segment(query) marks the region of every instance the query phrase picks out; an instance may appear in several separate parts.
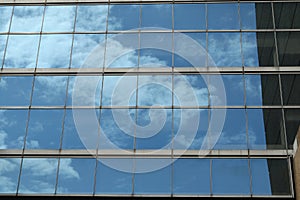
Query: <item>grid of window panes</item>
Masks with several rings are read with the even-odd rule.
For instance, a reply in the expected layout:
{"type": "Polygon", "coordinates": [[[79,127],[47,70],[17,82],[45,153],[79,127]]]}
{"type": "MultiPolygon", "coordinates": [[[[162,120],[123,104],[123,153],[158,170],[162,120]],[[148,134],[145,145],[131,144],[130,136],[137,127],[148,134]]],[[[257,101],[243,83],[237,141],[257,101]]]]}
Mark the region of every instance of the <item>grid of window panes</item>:
{"type": "Polygon", "coordinates": [[[87,148],[77,132],[72,109],[96,110],[96,117],[101,127],[101,132],[91,148],[97,150],[106,148],[102,134],[119,148],[131,151],[163,149],[172,150],[205,150],[205,136],[211,134],[212,114],[217,111],[226,111],[224,126],[213,149],[218,150],[292,150],[295,136],[299,128],[300,114],[300,44],[300,2],[225,2],[172,3],[168,2],[163,4],[92,4],[0,5],[0,61],[1,65],[0,84],[0,150],[22,150],[16,158],[0,158],[0,193],[5,194],[30,194],[34,193],[57,194],[94,194],[98,195],[113,194],[136,195],[145,194],[204,195],[230,195],[261,196],[282,195],[289,196],[293,194],[288,153],[272,158],[255,157],[247,158],[181,158],[161,170],[143,174],[135,173],[143,167],[144,159],[123,159],[131,165],[131,173],[120,172],[110,168],[92,158],[75,158],[71,157],[37,158],[23,155],[26,150],[81,150],[87,148]],[[79,101],[75,106],[72,97],[76,79],[97,80],[95,90],[82,92],[82,98],[94,94],[93,102],[79,101]],[[137,137],[144,135],[138,127],[145,127],[153,121],[164,121],[163,127],[152,137],[137,137]],[[218,77],[223,81],[227,101],[217,101],[212,89],[218,77]],[[180,32],[194,41],[202,50],[191,48],[176,36],[180,32]],[[135,90],[128,99],[124,99],[128,91],[113,92],[121,83],[135,90]],[[114,114],[123,115],[125,110],[129,117],[122,127],[114,121],[114,114]],[[198,128],[195,134],[191,136],[187,128],[181,136],[176,137],[182,127],[193,127],[196,121],[198,128]],[[131,73],[124,79],[124,74],[131,69],[145,69],[148,73],[131,73]],[[281,73],[278,67],[292,68],[295,73],[281,73]],[[89,68],[77,77],[71,69],[89,68]],[[221,73],[210,73],[202,69],[211,69],[217,67],[221,73]],[[165,49],[156,49],[154,44],[161,43],[165,49]],[[183,51],[191,57],[184,58],[180,55],[183,51]],[[174,73],[177,69],[185,73],[174,73]],[[132,127],[128,120],[137,125],[132,127]],[[89,55],[97,53],[95,58],[89,55]]]}

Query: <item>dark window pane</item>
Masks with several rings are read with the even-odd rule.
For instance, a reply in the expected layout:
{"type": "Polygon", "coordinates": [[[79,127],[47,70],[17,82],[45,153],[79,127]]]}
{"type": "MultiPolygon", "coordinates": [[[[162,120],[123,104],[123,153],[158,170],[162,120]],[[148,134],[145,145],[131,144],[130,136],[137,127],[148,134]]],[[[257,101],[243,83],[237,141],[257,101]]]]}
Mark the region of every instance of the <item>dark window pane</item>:
{"type": "Polygon", "coordinates": [[[37,32],[41,31],[42,19],[42,18],[44,11],[44,7],[42,6],[15,6],[12,21],[11,28],[11,32],[37,32]]]}
{"type": "Polygon", "coordinates": [[[208,159],[179,159],[174,162],[174,167],[173,188],[174,194],[210,194],[210,160],[208,159]]]}
{"type": "Polygon", "coordinates": [[[62,194],[68,194],[72,193],[79,194],[93,194],[94,177],[96,160],[94,159],[79,159],[61,158],[60,161],[58,180],[57,193],[62,194]]]}
{"type": "Polygon", "coordinates": [[[248,159],[212,159],[212,194],[233,195],[242,194],[246,195],[250,195],[250,179],[248,163],[248,159]]]}
{"type": "Polygon", "coordinates": [[[285,119],[286,127],[287,139],[288,147],[289,149],[293,149],[293,145],[295,140],[295,136],[299,133],[300,121],[300,109],[285,109],[285,119]]]}
{"type": "Polygon", "coordinates": [[[0,176],[1,184],[0,191],[2,194],[5,193],[16,193],[18,181],[18,179],[20,168],[20,159],[18,158],[5,158],[7,159],[1,158],[0,161],[0,176]]]}
{"type": "Polygon", "coordinates": [[[172,29],[172,5],[168,4],[158,4],[156,5],[142,5],[142,15],[141,28],[149,28],[160,29],[164,28],[168,29],[172,29]]]}
{"type": "Polygon", "coordinates": [[[28,127],[28,131],[26,141],[26,149],[59,149],[62,130],[63,110],[32,110],[30,114],[30,118],[28,127]]]}
{"type": "Polygon", "coordinates": [[[292,3],[284,2],[282,3],[274,3],[274,8],[275,22],[276,28],[281,29],[299,29],[300,27],[300,3],[298,2],[292,3]]]}
{"type": "Polygon", "coordinates": [[[139,28],[140,22],[140,5],[110,5],[109,15],[108,22],[108,30],[126,30],[135,29],[139,28]]]}
{"type": "Polygon", "coordinates": [[[203,4],[175,4],[174,7],[174,29],[178,29],[189,30],[189,29],[193,30],[198,29],[206,29],[205,14],[205,5],[203,4]]]}
{"type": "Polygon", "coordinates": [[[283,101],[284,105],[300,105],[300,75],[281,75],[281,79],[283,95],[283,101]]]}
{"type": "Polygon", "coordinates": [[[106,5],[102,5],[84,6],[80,5],[77,10],[76,25],[76,31],[105,31],[106,29],[108,6],[106,5]]]}
{"type": "Polygon", "coordinates": [[[0,80],[0,96],[6,98],[0,98],[0,105],[5,106],[29,106],[30,102],[30,99],[32,88],[33,77],[28,76],[30,77],[1,77],[0,80]]]}
{"type": "Polygon", "coordinates": [[[28,115],[28,111],[26,110],[0,110],[0,149],[22,149],[24,145],[24,140],[26,129],[26,124],[28,115]]]}
{"type": "Polygon", "coordinates": [[[44,18],[43,29],[44,32],[69,32],[73,31],[74,27],[75,14],[76,8],[75,6],[47,6],[46,9],[44,18]]]}
{"type": "Polygon", "coordinates": [[[70,55],[72,39],[72,35],[62,35],[58,34],[56,35],[43,35],[41,41],[39,54],[38,63],[38,68],[68,68],[69,66],[70,59],[70,55]]]}
{"type": "Polygon", "coordinates": [[[215,3],[217,4],[209,4],[207,5],[208,19],[208,29],[240,29],[238,13],[238,4],[236,3],[229,3],[219,4],[215,3]]]}
{"type": "Polygon", "coordinates": [[[137,194],[170,194],[171,192],[171,165],[169,164],[170,160],[164,159],[135,159],[136,163],[135,170],[137,172],[145,172],[143,173],[135,173],[134,178],[134,193],[137,194]],[[163,164],[163,162],[166,166],[166,167],[159,169],[155,169],[155,166],[163,164]],[[157,163],[159,162],[160,164],[157,163]],[[146,171],[143,170],[145,169],[146,171]]]}
{"type": "Polygon", "coordinates": [[[252,178],[252,190],[254,195],[291,195],[290,186],[290,182],[289,169],[287,160],[281,159],[252,159],[250,162],[252,178]]]}
{"type": "Polygon", "coordinates": [[[34,193],[43,194],[54,194],[57,170],[58,163],[58,159],[52,158],[24,158],[22,168],[20,183],[19,193],[24,194],[30,194],[34,193]]]}
{"type": "Polygon", "coordinates": [[[100,159],[100,161],[98,161],[97,169],[96,188],[96,194],[131,194],[132,192],[132,178],[133,164],[133,160],[129,159],[100,159]],[[116,165],[122,168],[123,166],[126,172],[120,171],[114,168],[116,165]]]}
{"type": "Polygon", "coordinates": [[[300,44],[299,46],[300,40],[300,32],[277,32],[277,39],[279,55],[279,65],[284,66],[296,66],[300,65],[300,44]]]}
{"type": "Polygon", "coordinates": [[[0,9],[0,32],[8,32],[8,30],[9,26],[12,13],[12,6],[1,6],[0,9]]]}
{"type": "Polygon", "coordinates": [[[209,33],[208,36],[208,51],[209,55],[212,59],[217,67],[238,67],[242,66],[241,46],[240,43],[240,33],[209,33]]]}
{"type": "Polygon", "coordinates": [[[8,44],[5,57],[4,68],[35,68],[36,66],[36,60],[39,41],[40,36],[36,35],[10,35],[9,37],[8,44]]]}
{"type": "Polygon", "coordinates": [[[261,75],[261,81],[262,95],[263,105],[279,105],[281,104],[279,88],[279,84],[278,75],[261,75]]]}

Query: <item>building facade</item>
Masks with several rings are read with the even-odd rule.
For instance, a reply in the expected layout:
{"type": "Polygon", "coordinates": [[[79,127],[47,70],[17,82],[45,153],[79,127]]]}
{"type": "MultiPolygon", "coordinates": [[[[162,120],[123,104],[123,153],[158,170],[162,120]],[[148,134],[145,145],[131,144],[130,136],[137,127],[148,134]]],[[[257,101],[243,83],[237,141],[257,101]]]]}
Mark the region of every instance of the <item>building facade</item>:
{"type": "Polygon", "coordinates": [[[299,154],[294,145],[300,122],[300,1],[245,1],[241,0],[223,1],[201,0],[197,1],[175,0],[149,1],[119,0],[1,0],[0,6],[0,196],[62,196],[137,197],[141,196],[174,197],[284,198],[288,199],[299,198],[299,154]]]}

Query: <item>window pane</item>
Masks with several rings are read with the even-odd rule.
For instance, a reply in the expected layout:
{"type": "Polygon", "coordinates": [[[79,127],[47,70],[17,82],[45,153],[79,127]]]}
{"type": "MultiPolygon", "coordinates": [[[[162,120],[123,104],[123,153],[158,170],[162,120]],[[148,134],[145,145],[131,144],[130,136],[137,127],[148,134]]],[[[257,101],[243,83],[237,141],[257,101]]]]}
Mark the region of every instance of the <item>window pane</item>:
{"type": "Polygon", "coordinates": [[[26,141],[26,149],[59,149],[62,130],[63,110],[32,110],[30,114],[30,118],[28,127],[28,131],[26,141]]]}
{"type": "Polygon", "coordinates": [[[58,180],[57,193],[62,194],[68,194],[72,193],[79,194],[92,194],[93,192],[94,180],[95,166],[96,162],[95,159],[78,159],[62,158],[60,161],[58,180]]]}
{"type": "Polygon", "coordinates": [[[136,90],[137,81],[137,77],[133,76],[122,76],[124,77],[116,76],[104,76],[103,90],[102,97],[102,105],[111,106],[109,105],[116,106],[135,106],[136,104],[136,98],[134,94],[131,93],[136,90]]]}
{"type": "Polygon", "coordinates": [[[137,117],[136,140],[136,149],[170,149],[172,144],[171,139],[172,141],[172,109],[137,109],[137,117]]]}
{"type": "Polygon", "coordinates": [[[298,2],[292,3],[285,2],[281,3],[274,3],[274,8],[275,22],[276,28],[281,29],[299,29],[300,27],[300,20],[299,22],[300,14],[300,3],[298,2]]]}
{"type": "Polygon", "coordinates": [[[35,78],[35,82],[32,100],[32,105],[47,106],[52,105],[61,106],[65,105],[66,94],[67,82],[67,77],[61,76],[53,76],[49,77],[45,76],[39,76],[35,78]]]}
{"type": "Polygon", "coordinates": [[[248,159],[212,159],[212,193],[215,194],[232,195],[243,194],[245,195],[250,194],[250,180],[248,163],[248,159]]]}
{"type": "Polygon", "coordinates": [[[43,35],[41,41],[40,49],[39,53],[38,68],[67,68],[69,67],[70,55],[72,39],[72,35],[43,35]]]}
{"type": "Polygon", "coordinates": [[[100,149],[128,149],[130,150],[134,148],[133,144],[134,126],[131,124],[134,123],[135,115],[135,109],[102,109],[101,114],[100,122],[101,130],[99,144],[100,149]]]}
{"type": "Polygon", "coordinates": [[[291,195],[290,186],[290,182],[289,169],[287,160],[281,159],[250,159],[251,166],[252,180],[252,190],[254,195],[291,195]]]}
{"type": "Polygon", "coordinates": [[[205,5],[203,4],[174,4],[174,29],[181,29],[185,30],[192,29],[190,30],[201,29],[206,29],[205,14],[205,5]]]}
{"type": "Polygon", "coordinates": [[[259,33],[251,33],[243,32],[242,35],[242,48],[243,52],[244,66],[249,67],[255,67],[260,66],[260,64],[262,57],[260,53],[259,55],[259,49],[265,49],[268,47],[258,46],[258,44],[260,44],[257,39],[258,39],[257,34],[259,33]]]}
{"type": "Polygon", "coordinates": [[[29,106],[30,102],[30,97],[32,89],[32,85],[33,77],[1,77],[0,80],[0,96],[4,97],[5,95],[5,98],[0,98],[0,105],[5,106],[29,106]]]}
{"type": "Polygon", "coordinates": [[[241,46],[240,43],[240,33],[209,33],[208,36],[208,51],[209,55],[215,63],[217,67],[238,67],[242,66],[241,46]]]}
{"type": "Polygon", "coordinates": [[[278,32],[277,35],[277,39],[279,55],[279,65],[284,66],[298,66],[300,63],[300,46],[298,45],[300,42],[300,32],[278,32]]]}
{"type": "Polygon", "coordinates": [[[24,158],[22,168],[20,183],[19,193],[24,194],[40,193],[53,194],[55,190],[55,188],[56,177],[57,171],[58,159],[50,158],[51,159],[45,158],[24,158]]]}
{"type": "Polygon", "coordinates": [[[100,47],[98,45],[104,44],[105,35],[103,34],[77,34],[75,35],[74,36],[74,40],[72,54],[72,62],[71,67],[74,68],[81,68],[79,67],[88,68],[86,67],[95,68],[102,68],[103,66],[104,52],[104,48],[98,51],[97,52],[97,57],[95,53],[92,54],[93,50],[98,47],[100,47]],[[89,59],[91,55],[94,60],[89,59]]]}
{"type": "Polygon", "coordinates": [[[208,17],[208,29],[240,29],[238,13],[238,4],[236,3],[229,3],[219,4],[215,3],[217,4],[209,4],[207,5],[208,17]]]}
{"type": "Polygon", "coordinates": [[[280,105],[281,103],[280,97],[279,84],[278,75],[261,75],[261,79],[262,85],[261,83],[262,91],[262,95],[263,105],[280,105]]]}
{"type": "Polygon", "coordinates": [[[43,31],[46,32],[69,32],[73,31],[74,26],[75,14],[76,7],[74,6],[47,6],[46,8],[43,26],[43,31]]]}
{"type": "Polygon", "coordinates": [[[150,28],[160,29],[164,28],[168,29],[172,29],[172,5],[168,4],[157,4],[155,5],[142,5],[142,15],[141,28],[150,28]]]}
{"type": "Polygon", "coordinates": [[[24,145],[24,139],[25,135],[28,112],[27,110],[0,110],[0,149],[22,149],[24,145]]]}
{"type": "Polygon", "coordinates": [[[20,165],[20,159],[18,158],[11,158],[7,159],[1,158],[0,161],[0,177],[1,183],[0,192],[3,193],[16,193],[17,188],[18,180],[20,165]]]}
{"type": "Polygon", "coordinates": [[[105,31],[106,29],[107,14],[108,10],[108,6],[106,5],[102,5],[84,6],[80,5],[77,10],[76,27],[76,31],[105,31]]]}
{"type": "Polygon", "coordinates": [[[300,123],[300,109],[285,109],[285,116],[286,130],[288,147],[289,149],[293,149],[293,145],[295,140],[295,137],[299,131],[300,123]]]}
{"type": "Polygon", "coordinates": [[[7,36],[8,35],[0,35],[0,59],[1,67],[2,69],[2,65],[4,53],[6,44],[7,36]]]}
{"type": "Polygon", "coordinates": [[[174,167],[173,188],[174,194],[210,194],[210,160],[208,159],[179,159],[174,162],[174,167]]]}
{"type": "Polygon", "coordinates": [[[126,30],[135,29],[139,28],[140,20],[140,5],[110,5],[109,15],[108,22],[108,30],[126,30]]]}
{"type": "Polygon", "coordinates": [[[9,25],[12,13],[12,6],[1,6],[0,9],[0,32],[8,32],[9,25]]]}
{"type": "Polygon", "coordinates": [[[131,194],[132,192],[132,173],[124,172],[115,169],[110,167],[115,166],[117,166],[116,165],[124,167],[128,171],[133,171],[133,160],[129,159],[100,159],[102,160],[98,161],[97,169],[96,190],[96,194],[131,194]]]}
{"type": "Polygon", "coordinates": [[[39,41],[40,36],[36,35],[10,35],[9,37],[8,44],[5,57],[4,68],[35,68],[36,66],[36,60],[39,41]]]}
{"type": "Polygon", "coordinates": [[[44,8],[43,6],[15,6],[12,21],[11,28],[11,32],[37,32],[41,31],[42,19],[44,8]]]}
{"type": "Polygon", "coordinates": [[[281,75],[281,79],[283,96],[283,101],[284,105],[300,105],[300,75],[281,75]]]}
{"type": "Polygon", "coordinates": [[[245,79],[246,95],[246,105],[263,105],[262,90],[262,80],[261,76],[265,76],[263,75],[244,75],[245,79]]]}
{"type": "Polygon", "coordinates": [[[154,171],[153,170],[143,173],[135,173],[134,178],[134,193],[137,194],[170,194],[171,192],[171,165],[167,165],[167,163],[171,161],[165,159],[136,159],[136,162],[135,171],[142,171],[145,169],[149,169],[149,170],[156,166],[157,162],[161,163],[165,163],[167,166],[161,169],[158,169],[154,171]]]}
{"type": "Polygon", "coordinates": [[[227,109],[226,112],[226,116],[224,126],[220,136],[215,146],[214,145],[214,149],[247,149],[247,145],[246,128],[245,110],[243,109],[227,109]]]}
{"type": "Polygon", "coordinates": [[[161,105],[162,106],[171,106],[172,104],[172,77],[170,76],[166,76],[154,75],[152,76],[139,76],[139,80],[138,101],[138,105],[143,106],[161,105]]]}

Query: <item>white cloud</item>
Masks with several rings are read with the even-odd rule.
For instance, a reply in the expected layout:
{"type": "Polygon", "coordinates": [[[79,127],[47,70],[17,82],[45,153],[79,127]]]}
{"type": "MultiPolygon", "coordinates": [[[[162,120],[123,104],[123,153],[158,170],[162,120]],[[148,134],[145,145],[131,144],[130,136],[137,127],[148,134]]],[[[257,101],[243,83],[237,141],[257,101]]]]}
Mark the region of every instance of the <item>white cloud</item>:
{"type": "Polygon", "coordinates": [[[72,160],[70,159],[61,159],[60,162],[59,174],[65,179],[67,179],[68,177],[68,179],[72,178],[76,179],[80,179],[80,176],[78,172],[71,166],[72,162],[72,160]]]}

